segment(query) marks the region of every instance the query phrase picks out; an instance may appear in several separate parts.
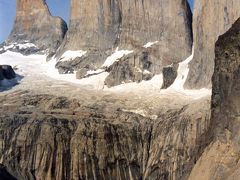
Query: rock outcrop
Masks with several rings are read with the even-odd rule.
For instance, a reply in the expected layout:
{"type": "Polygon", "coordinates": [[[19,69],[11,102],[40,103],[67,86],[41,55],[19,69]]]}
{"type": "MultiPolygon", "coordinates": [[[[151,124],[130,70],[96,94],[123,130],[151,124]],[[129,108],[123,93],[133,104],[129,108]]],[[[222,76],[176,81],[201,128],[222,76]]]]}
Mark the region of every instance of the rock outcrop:
{"type": "Polygon", "coordinates": [[[151,63],[154,58],[153,54],[151,55],[150,56],[150,52],[146,50],[142,50],[137,52],[128,54],[129,55],[124,56],[114,63],[109,67],[105,70],[110,73],[109,74],[105,80],[105,84],[109,87],[115,86],[123,83],[138,82],[142,81],[143,80],[149,80],[153,77],[153,73],[152,72],[157,69],[154,69],[154,64],[151,63]]]}
{"type": "MultiPolygon", "coordinates": [[[[37,46],[38,51],[47,50],[48,55],[53,55],[53,54],[62,42],[65,34],[67,30],[67,26],[65,22],[61,18],[57,17],[52,17],[45,1],[46,0],[17,0],[17,7],[15,23],[10,35],[6,41],[4,45],[10,45],[16,43],[21,44],[25,44],[32,43],[37,46]]],[[[13,50],[17,51],[17,49],[13,47],[13,50]]],[[[22,52],[21,51],[21,47],[18,51],[22,52]]],[[[33,54],[36,51],[34,50],[33,54]]],[[[26,53],[29,54],[29,52],[26,53]]]]}
{"type": "MultiPolygon", "coordinates": [[[[210,103],[208,98],[196,101],[194,100],[190,102],[188,99],[176,106],[176,101],[166,101],[164,97],[159,102],[159,106],[153,108],[153,112],[144,114],[127,108],[126,100],[117,99],[108,95],[101,98],[97,102],[94,96],[87,97],[86,94],[82,100],[43,94],[35,94],[30,91],[13,91],[13,92],[0,95],[0,162],[5,165],[14,176],[20,179],[45,179],[43,180],[73,179],[187,179],[194,164],[205,145],[206,133],[209,127],[209,123],[210,103]]],[[[136,103],[140,109],[139,103],[136,103]]],[[[99,93],[95,95],[99,97],[99,93]]]]}
{"type": "MultiPolygon", "coordinates": [[[[16,78],[17,76],[13,69],[10,65],[0,65],[0,92],[10,88],[18,83],[18,79],[16,78]]],[[[21,77],[19,76],[18,76],[19,78],[21,77]]]]}
{"type": "Polygon", "coordinates": [[[238,7],[240,6],[240,0],[196,0],[194,5],[193,26],[194,46],[195,50],[194,53],[194,57],[190,64],[190,70],[188,78],[185,87],[190,88],[198,89],[211,86],[211,79],[214,69],[214,51],[215,43],[220,35],[226,32],[232,25],[240,16],[240,12],[238,7]]]}
{"type": "MultiPolygon", "coordinates": [[[[130,69],[135,69],[133,59],[136,59],[138,55],[142,56],[145,51],[148,51],[152,66],[151,73],[156,74],[161,73],[163,67],[171,64],[180,62],[191,54],[192,38],[192,31],[191,27],[192,19],[192,15],[187,1],[179,1],[157,0],[143,1],[139,0],[135,1],[120,0],[104,1],[97,0],[83,1],[71,0],[71,13],[69,29],[64,41],[58,51],[57,56],[59,60],[63,53],[69,50],[80,50],[87,51],[86,55],[82,57],[78,57],[70,61],[59,62],[57,66],[62,72],[66,72],[62,68],[77,70],[82,69],[96,70],[102,66],[107,57],[111,55],[118,46],[120,50],[134,50],[133,56],[127,56],[131,59],[120,61],[118,63],[120,67],[127,63],[131,65],[130,69]]],[[[135,79],[134,77],[129,77],[128,81],[135,79]]],[[[123,72],[113,72],[112,74],[121,73],[123,72]]],[[[137,72],[132,73],[137,75],[137,72]]],[[[118,85],[118,82],[113,83],[118,85]]]]}
{"type": "Polygon", "coordinates": [[[240,113],[240,41],[240,20],[239,18],[228,32],[218,38],[215,49],[215,67],[212,80],[213,86],[211,127],[214,139],[210,145],[205,150],[202,156],[193,170],[189,179],[203,179],[207,180],[214,179],[225,179],[232,180],[240,178],[240,164],[239,160],[240,154],[240,113]]]}
{"type": "Polygon", "coordinates": [[[16,77],[16,75],[14,71],[10,65],[0,65],[0,81],[6,79],[12,79],[16,77]]]}

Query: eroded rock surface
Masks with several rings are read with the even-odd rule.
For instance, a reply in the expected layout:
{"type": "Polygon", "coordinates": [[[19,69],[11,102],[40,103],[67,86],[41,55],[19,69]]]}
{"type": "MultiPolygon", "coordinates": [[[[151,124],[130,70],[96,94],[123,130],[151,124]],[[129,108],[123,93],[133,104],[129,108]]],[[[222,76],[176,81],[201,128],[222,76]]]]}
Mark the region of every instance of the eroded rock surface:
{"type": "Polygon", "coordinates": [[[193,170],[189,179],[204,179],[208,180],[213,179],[227,179],[232,180],[240,178],[240,164],[239,160],[240,154],[240,122],[239,124],[240,116],[240,41],[240,18],[234,24],[230,30],[219,38],[216,44],[215,53],[216,53],[214,74],[212,81],[213,85],[212,106],[212,116],[211,121],[212,125],[212,134],[214,138],[212,142],[205,150],[202,156],[193,170]]]}
{"type": "Polygon", "coordinates": [[[215,43],[220,35],[224,34],[240,16],[240,12],[238,7],[240,6],[240,0],[196,0],[194,6],[193,24],[194,48],[194,57],[190,64],[190,70],[187,81],[185,85],[186,88],[191,88],[198,89],[211,86],[211,79],[214,69],[214,60],[215,56],[214,51],[215,43]]]}
{"type": "Polygon", "coordinates": [[[13,47],[12,50],[19,51],[25,54],[29,54],[34,53],[37,51],[47,50],[48,55],[52,55],[61,44],[65,34],[67,30],[67,26],[65,22],[60,18],[51,16],[45,0],[17,0],[17,8],[15,21],[14,26],[12,30],[10,35],[6,41],[5,45],[11,45],[15,43],[21,44],[32,43],[36,45],[37,47],[30,49],[30,52],[26,50],[20,51],[23,49],[13,47]]]}
{"type": "MultiPolygon", "coordinates": [[[[199,155],[205,145],[206,133],[209,126],[209,102],[208,98],[199,100],[186,101],[178,99],[179,104],[175,102],[167,100],[163,97],[162,100],[157,101],[160,105],[152,108],[149,114],[143,110],[131,110],[136,108],[133,103],[138,104],[138,109],[149,100],[135,103],[126,96],[127,100],[119,99],[115,96],[107,95],[99,99],[99,94],[97,95],[98,100],[93,96],[88,97],[79,96],[80,99],[75,98],[59,97],[43,94],[34,94],[33,92],[18,90],[0,95],[0,143],[0,157],[1,163],[5,165],[14,176],[21,179],[87,179],[186,179],[199,155]],[[127,99],[132,103],[129,107],[127,99]]],[[[155,101],[151,99],[151,104],[155,101]]]]}

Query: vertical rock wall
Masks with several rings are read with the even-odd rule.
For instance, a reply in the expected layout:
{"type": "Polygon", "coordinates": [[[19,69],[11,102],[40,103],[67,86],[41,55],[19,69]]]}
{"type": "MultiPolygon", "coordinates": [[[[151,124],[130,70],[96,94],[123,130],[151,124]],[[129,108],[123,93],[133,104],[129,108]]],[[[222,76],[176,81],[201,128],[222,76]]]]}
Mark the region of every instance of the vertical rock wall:
{"type": "Polygon", "coordinates": [[[49,53],[55,52],[62,42],[62,41],[67,30],[67,26],[65,22],[60,18],[51,16],[45,0],[17,0],[17,4],[16,17],[13,29],[12,29],[11,33],[6,42],[7,44],[12,43],[24,43],[29,42],[34,44],[41,50],[46,50],[50,51],[49,53]]]}
{"type": "Polygon", "coordinates": [[[190,64],[190,70],[189,75],[187,81],[185,85],[186,88],[192,88],[196,89],[211,86],[211,78],[213,73],[214,67],[214,57],[215,59],[214,51],[215,43],[219,36],[226,32],[232,25],[240,16],[239,5],[240,7],[240,0],[196,0],[194,7],[193,23],[194,45],[195,50],[194,57],[190,64]]]}
{"type": "Polygon", "coordinates": [[[223,35],[219,37],[215,47],[215,66],[212,81],[213,85],[212,106],[212,111],[211,124],[212,134],[214,138],[212,142],[205,150],[203,154],[195,166],[191,174],[190,179],[197,180],[203,179],[207,180],[216,179],[223,179],[232,180],[240,178],[240,161],[239,163],[240,150],[240,80],[240,19],[238,19],[231,29],[223,35]]]}
{"type": "Polygon", "coordinates": [[[144,1],[140,0],[133,1],[123,0],[112,0],[108,1],[104,0],[90,1],[79,0],[81,1],[73,0],[71,2],[71,14],[69,30],[63,43],[56,56],[60,58],[63,53],[68,50],[83,50],[88,52],[84,57],[75,59],[75,62],[60,62],[57,67],[72,67],[75,71],[82,68],[93,69],[97,69],[103,64],[107,57],[112,54],[114,50],[118,47],[121,49],[134,50],[143,51],[145,43],[158,41],[157,43],[151,47],[152,49],[150,56],[154,56],[152,60],[153,65],[158,70],[152,73],[160,73],[161,68],[165,65],[169,65],[174,62],[179,62],[186,58],[191,54],[192,38],[192,29],[191,31],[192,15],[188,4],[186,0],[181,1],[155,0],[144,1]]]}

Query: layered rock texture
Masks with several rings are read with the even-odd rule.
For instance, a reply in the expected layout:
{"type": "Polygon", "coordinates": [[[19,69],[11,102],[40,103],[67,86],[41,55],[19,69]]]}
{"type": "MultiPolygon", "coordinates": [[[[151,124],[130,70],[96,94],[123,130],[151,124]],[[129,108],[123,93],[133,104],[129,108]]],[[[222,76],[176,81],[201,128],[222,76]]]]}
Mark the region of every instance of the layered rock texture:
{"type": "MultiPolygon", "coordinates": [[[[132,69],[136,69],[133,61],[147,51],[148,55],[148,59],[151,63],[151,73],[156,74],[161,72],[163,67],[173,63],[177,63],[185,59],[191,54],[192,38],[192,32],[191,27],[192,19],[192,15],[189,7],[187,1],[179,1],[157,0],[143,1],[139,0],[135,1],[120,0],[104,1],[96,0],[85,1],[71,0],[71,13],[69,30],[63,43],[56,56],[61,60],[61,55],[68,50],[83,50],[88,52],[85,56],[76,58],[70,61],[59,62],[56,66],[60,68],[65,67],[66,69],[73,68],[73,70],[78,70],[82,68],[89,69],[97,69],[102,66],[107,57],[113,53],[116,48],[127,50],[133,50],[132,55],[118,62],[118,66],[125,66],[125,64],[132,65],[128,69],[128,74],[137,74],[136,70],[132,73],[132,69]],[[150,42],[155,42],[150,45],[142,47],[150,42]]],[[[109,74],[121,74],[122,72],[117,71],[109,74]]],[[[137,78],[129,77],[129,81],[137,78]]],[[[116,78],[121,79],[121,77],[116,78]]]]}
{"type": "Polygon", "coordinates": [[[195,50],[194,57],[190,64],[190,70],[189,75],[187,81],[185,85],[186,88],[194,88],[196,89],[211,86],[211,79],[214,69],[214,51],[215,43],[219,36],[226,32],[232,25],[240,16],[240,12],[238,7],[240,6],[240,0],[196,0],[194,7],[193,23],[194,45],[195,50]]]}
{"type": "Polygon", "coordinates": [[[213,179],[229,179],[234,180],[240,178],[240,164],[239,160],[240,154],[240,113],[240,41],[240,19],[238,19],[231,29],[225,34],[220,37],[216,44],[216,49],[215,68],[213,78],[212,112],[211,124],[213,131],[213,136],[214,138],[212,142],[204,152],[191,174],[190,179],[204,179],[208,180],[213,179]]]}
{"type": "Polygon", "coordinates": [[[84,90],[79,93],[78,99],[42,94],[35,94],[30,91],[17,90],[7,94],[0,94],[0,162],[5,165],[12,174],[19,179],[43,179],[47,180],[72,179],[186,179],[205,145],[209,126],[210,104],[208,98],[197,100],[182,99],[178,97],[178,103],[174,102],[175,97],[170,101],[163,98],[153,97],[140,102],[134,101],[128,96],[122,99],[116,96],[102,96],[98,93],[90,96],[84,95],[84,90]],[[144,113],[140,109],[145,107],[152,110],[144,113]],[[130,109],[137,106],[140,110],[130,109]],[[157,105],[150,107],[153,102],[157,105]]]}
{"type": "MultiPolygon", "coordinates": [[[[17,43],[20,44],[32,43],[36,45],[39,51],[46,50],[50,54],[54,53],[61,43],[67,30],[67,26],[65,22],[61,18],[57,17],[52,17],[46,4],[45,0],[17,0],[17,6],[16,17],[15,21],[14,26],[10,35],[6,41],[6,45],[17,43]]],[[[21,52],[21,48],[16,50],[21,52]]]]}

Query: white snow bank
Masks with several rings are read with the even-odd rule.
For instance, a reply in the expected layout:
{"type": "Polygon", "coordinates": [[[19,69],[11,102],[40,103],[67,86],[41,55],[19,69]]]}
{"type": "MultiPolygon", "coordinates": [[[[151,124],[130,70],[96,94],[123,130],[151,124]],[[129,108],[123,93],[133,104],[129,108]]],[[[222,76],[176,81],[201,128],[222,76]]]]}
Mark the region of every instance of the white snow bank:
{"type": "Polygon", "coordinates": [[[188,66],[192,59],[193,59],[194,53],[194,48],[192,48],[192,54],[185,60],[183,62],[179,63],[179,65],[177,73],[177,77],[174,82],[169,88],[170,89],[179,91],[180,89],[180,91],[184,90],[184,85],[188,76],[189,71],[189,67],[188,66]]]}
{"type": "Polygon", "coordinates": [[[85,75],[90,75],[103,73],[105,70],[103,69],[98,69],[94,71],[94,70],[87,71],[87,74],[85,75]]]}
{"type": "Polygon", "coordinates": [[[142,47],[147,48],[148,48],[159,42],[160,41],[156,41],[154,42],[149,42],[142,47]]]}
{"type": "Polygon", "coordinates": [[[112,91],[127,92],[138,92],[143,91],[141,92],[152,91],[157,91],[159,92],[163,82],[163,78],[162,74],[158,75],[155,75],[152,79],[148,81],[144,81],[144,80],[139,83],[135,82],[122,84],[114,87],[112,87],[108,90],[112,91]]]}
{"type": "Polygon", "coordinates": [[[36,48],[36,45],[32,43],[26,43],[24,44],[17,44],[16,46],[20,48],[18,49],[25,49],[32,48],[32,47],[36,48]]]}
{"type": "Polygon", "coordinates": [[[87,87],[91,89],[100,90],[104,88],[104,84],[105,78],[110,74],[101,69],[99,69],[95,71],[89,71],[88,70],[87,75],[96,74],[98,75],[93,75],[89,77],[80,79],[76,79],[76,72],[75,72],[72,74],[59,74],[57,69],[55,68],[56,60],[54,57],[53,59],[46,63],[46,71],[44,74],[54,79],[68,82],[84,86],[85,87],[87,87]]]}
{"type": "Polygon", "coordinates": [[[10,44],[7,46],[3,46],[3,50],[7,51],[8,50],[13,49],[17,49],[18,47],[21,51],[22,50],[30,48],[37,48],[37,46],[36,45],[32,43],[27,42],[25,43],[21,43],[17,44],[19,43],[14,43],[10,44]]]}
{"type": "MultiPolygon", "coordinates": [[[[25,56],[19,53],[7,51],[6,53],[0,54],[0,64],[8,64],[15,68],[16,73],[23,76],[24,86],[29,85],[29,87],[36,85],[40,86],[42,82],[46,81],[53,81],[51,86],[55,87],[57,86],[61,87],[62,84],[71,86],[71,82],[82,87],[91,89],[100,90],[117,93],[133,93],[142,96],[151,94],[155,96],[166,96],[166,97],[174,95],[184,96],[188,98],[192,98],[197,99],[207,96],[211,95],[211,90],[207,89],[195,90],[184,90],[183,86],[188,70],[185,65],[190,61],[190,57],[185,61],[181,63],[181,69],[179,66],[178,77],[185,75],[184,76],[185,78],[178,78],[178,81],[174,82],[179,86],[172,86],[178,88],[169,88],[166,90],[161,90],[163,79],[162,74],[154,76],[151,80],[147,81],[143,81],[139,83],[134,82],[130,83],[122,84],[111,88],[107,88],[104,84],[105,78],[110,74],[102,69],[99,69],[95,71],[88,71],[89,77],[81,79],[76,79],[76,74],[59,74],[57,69],[55,68],[56,62],[54,58],[48,62],[46,62],[46,55],[35,55],[25,56]]],[[[144,73],[148,73],[147,71],[144,73]]]]}
{"type": "Polygon", "coordinates": [[[64,53],[59,60],[62,61],[68,61],[73,60],[78,57],[81,57],[87,53],[87,51],[83,51],[81,50],[75,51],[69,50],[65,52],[64,53]]]}
{"type": "Polygon", "coordinates": [[[108,57],[102,66],[103,67],[108,67],[112,65],[113,63],[117,61],[125,55],[127,55],[131,53],[133,53],[133,51],[127,50],[118,50],[118,48],[116,48],[115,52],[110,56],[108,57]]]}

